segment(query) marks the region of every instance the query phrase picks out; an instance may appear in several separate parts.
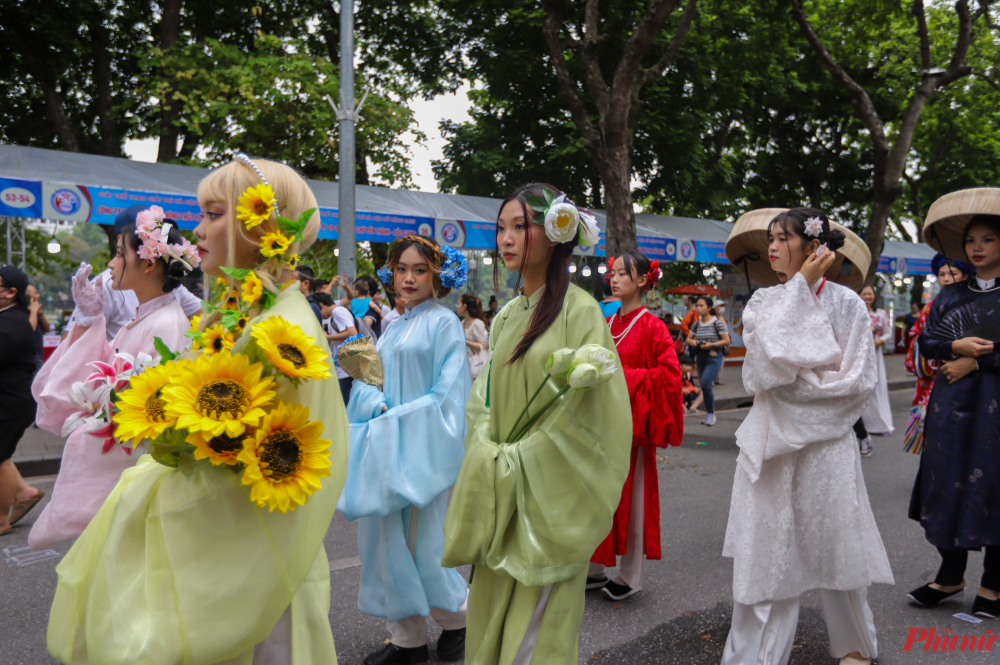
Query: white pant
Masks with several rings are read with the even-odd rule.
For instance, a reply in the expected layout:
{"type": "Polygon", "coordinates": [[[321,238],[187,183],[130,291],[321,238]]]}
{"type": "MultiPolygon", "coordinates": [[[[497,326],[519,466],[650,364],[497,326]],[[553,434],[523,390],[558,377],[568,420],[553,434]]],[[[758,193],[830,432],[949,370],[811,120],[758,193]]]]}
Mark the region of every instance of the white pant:
{"type": "MultiPolygon", "coordinates": [[[[411,616],[387,623],[392,643],[399,647],[406,648],[415,648],[427,644],[427,637],[426,616],[411,616]]],[[[466,627],[467,596],[466,600],[458,610],[454,612],[442,608],[430,607],[430,616],[445,630],[456,630],[466,627]]],[[[410,521],[407,533],[407,544],[412,556],[416,558],[417,527],[418,521],[418,510],[416,506],[411,506],[410,513],[410,521]]]]}
{"type": "MultiPolygon", "coordinates": [[[[619,572],[614,581],[619,584],[623,584],[635,590],[641,590],[642,568],[644,557],[644,513],[645,507],[644,484],[644,450],[638,452],[633,482],[631,506],[627,539],[627,553],[621,557],[619,572]]],[[[588,571],[588,577],[601,577],[606,575],[605,568],[602,564],[591,562],[588,571]]]]}
{"type": "MultiPolygon", "coordinates": [[[[725,647],[721,665],[786,665],[790,658],[799,615],[800,597],[777,601],[767,601],[753,605],[734,603],[732,626],[725,647]]],[[[876,633],[872,613],[866,601],[867,588],[850,591],[820,590],[820,597],[829,637],[831,656],[840,658],[858,651],[864,659],[877,657],[876,633]]]]}
{"type": "Polygon", "coordinates": [[[283,613],[267,638],[255,646],[252,662],[252,665],[292,665],[292,645],[290,611],[290,606],[283,613]]]}

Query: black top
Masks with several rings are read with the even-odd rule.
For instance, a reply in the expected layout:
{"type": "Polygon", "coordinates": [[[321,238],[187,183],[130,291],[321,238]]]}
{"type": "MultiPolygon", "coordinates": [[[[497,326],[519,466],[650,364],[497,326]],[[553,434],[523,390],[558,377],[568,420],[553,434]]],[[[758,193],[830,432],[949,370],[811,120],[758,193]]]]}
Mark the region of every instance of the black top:
{"type": "Polygon", "coordinates": [[[0,420],[23,417],[27,413],[34,414],[36,409],[35,401],[31,393],[31,384],[36,367],[35,356],[35,337],[27,310],[19,305],[0,312],[0,420]]]}

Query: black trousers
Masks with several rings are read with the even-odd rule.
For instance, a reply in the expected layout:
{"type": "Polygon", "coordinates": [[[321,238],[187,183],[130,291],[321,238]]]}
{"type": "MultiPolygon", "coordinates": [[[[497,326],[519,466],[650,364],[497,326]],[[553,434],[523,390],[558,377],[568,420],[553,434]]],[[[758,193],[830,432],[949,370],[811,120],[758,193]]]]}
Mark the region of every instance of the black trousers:
{"type": "MultiPolygon", "coordinates": [[[[959,549],[947,549],[937,548],[943,559],[934,583],[944,586],[954,586],[962,584],[967,564],[969,550],[959,549]]],[[[1000,545],[983,547],[985,551],[984,562],[984,571],[981,582],[981,586],[994,591],[1000,591],[1000,545]]]]}
{"type": "Polygon", "coordinates": [[[859,440],[863,439],[868,437],[868,433],[862,419],[863,418],[859,418],[853,427],[855,433],[859,440]]]}

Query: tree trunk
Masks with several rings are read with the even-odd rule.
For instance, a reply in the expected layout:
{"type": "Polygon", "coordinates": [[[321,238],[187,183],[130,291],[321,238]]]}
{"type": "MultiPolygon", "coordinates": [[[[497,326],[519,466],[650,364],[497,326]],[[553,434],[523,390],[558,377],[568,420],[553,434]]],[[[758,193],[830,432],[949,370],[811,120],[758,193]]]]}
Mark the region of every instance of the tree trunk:
{"type": "MultiPolygon", "coordinates": [[[[160,101],[161,110],[159,144],[157,162],[167,162],[177,158],[177,144],[179,136],[179,129],[174,122],[179,118],[178,101],[173,99],[173,92],[169,87],[160,101]]],[[[178,40],[180,24],[180,14],[183,0],[164,0],[161,24],[161,34],[160,47],[166,53],[178,40]]]]}
{"type": "Polygon", "coordinates": [[[631,187],[630,155],[628,151],[616,151],[616,159],[600,160],[599,170],[604,187],[606,218],[606,251],[608,255],[617,255],[623,251],[633,250],[637,248],[637,241],[631,187]]]}
{"type": "Polygon", "coordinates": [[[884,243],[886,226],[892,211],[893,204],[898,196],[886,193],[880,197],[877,193],[864,240],[871,253],[871,262],[866,277],[865,284],[874,284],[874,278],[877,271],[878,263],[884,243]]]}
{"type": "Polygon", "coordinates": [[[99,224],[100,228],[106,233],[111,258],[115,257],[117,253],[117,236],[115,232],[113,224],[99,224]]]}
{"type": "Polygon", "coordinates": [[[109,49],[107,31],[103,21],[103,13],[100,6],[95,4],[92,8],[88,24],[93,55],[93,74],[96,90],[96,104],[101,135],[101,143],[103,154],[114,157],[120,156],[121,150],[112,113],[113,99],[110,62],[108,55],[109,49]]]}
{"type": "Polygon", "coordinates": [[[923,304],[922,299],[924,290],[923,283],[923,277],[919,276],[915,277],[910,293],[910,304],[916,303],[922,308],[923,304]]]}

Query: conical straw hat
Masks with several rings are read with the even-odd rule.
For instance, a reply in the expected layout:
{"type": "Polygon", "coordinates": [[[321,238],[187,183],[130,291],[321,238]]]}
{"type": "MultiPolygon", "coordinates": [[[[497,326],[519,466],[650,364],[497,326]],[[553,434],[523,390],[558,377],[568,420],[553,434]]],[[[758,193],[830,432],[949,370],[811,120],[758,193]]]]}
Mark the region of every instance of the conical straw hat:
{"type": "MultiPolygon", "coordinates": [[[[772,286],[779,283],[777,275],[772,269],[768,260],[767,228],[773,219],[789,209],[783,208],[766,208],[748,212],[738,219],[726,243],[725,251],[730,263],[740,271],[749,273],[750,279],[766,286],[772,286]]],[[[846,227],[831,221],[830,226],[845,233],[845,245],[836,251],[837,259],[825,275],[828,280],[839,283],[853,290],[859,290],[863,284],[871,261],[870,252],[862,240],[846,227]],[[851,263],[845,265],[845,259],[851,263]]]]}
{"type": "Polygon", "coordinates": [[[969,221],[977,215],[1000,215],[1000,188],[992,187],[981,187],[961,190],[947,194],[936,200],[930,207],[923,227],[923,240],[934,249],[949,258],[964,262],[969,262],[964,246],[964,234],[969,221]]]}

